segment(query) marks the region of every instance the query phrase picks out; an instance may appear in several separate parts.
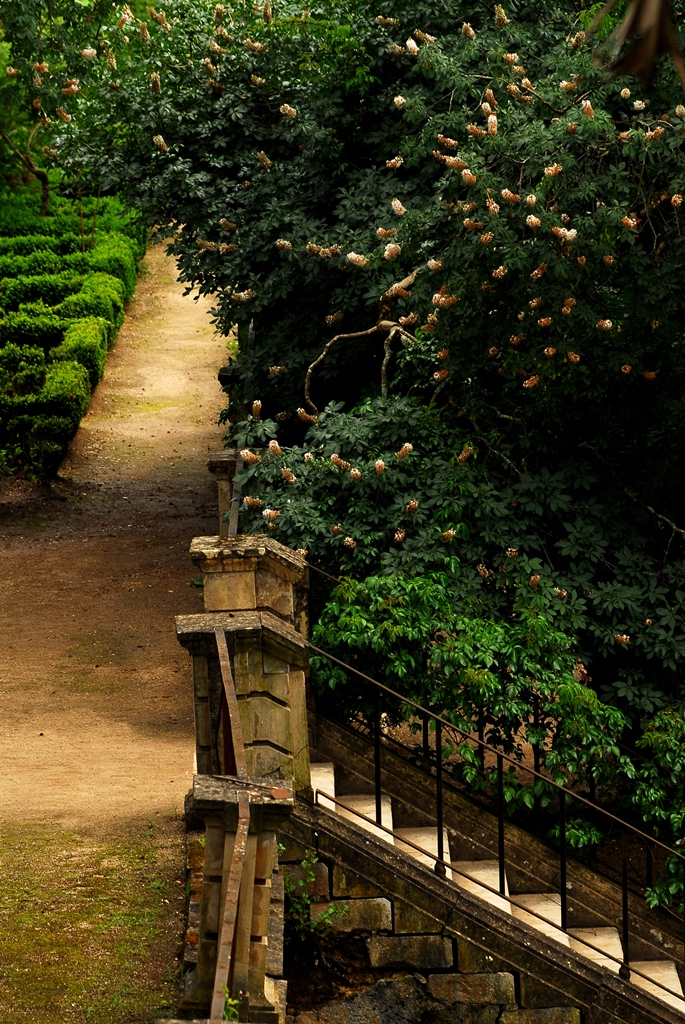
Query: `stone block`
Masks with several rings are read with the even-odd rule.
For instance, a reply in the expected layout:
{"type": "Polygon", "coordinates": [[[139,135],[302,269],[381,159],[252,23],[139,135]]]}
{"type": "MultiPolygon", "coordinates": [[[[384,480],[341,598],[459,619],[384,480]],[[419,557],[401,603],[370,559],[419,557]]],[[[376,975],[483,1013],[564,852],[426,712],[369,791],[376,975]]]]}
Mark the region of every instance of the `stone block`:
{"type": "Polygon", "coordinates": [[[250,932],[252,936],[263,936],[267,934],[269,920],[271,897],[271,887],[270,880],[263,884],[255,884],[253,891],[252,919],[250,932]]]}
{"type": "Polygon", "coordinates": [[[201,930],[203,934],[208,932],[217,935],[219,930],[220,910],[221,882],[207,882],[205,881],[203,885],[202,900],[202,911],[201,930]]]}
{"type": "Polygon", "coordinates": [[[301,1012],[295,1017],[289,1017],[285,1024],[382,1024],[470,1024],[495,1024],[501,1008],[492,1006],[473,1004],[450,1008],[437,1004],[426,995],[424,987],[415,977],[405,977],[384,979],[356,994],[321,1005],[317,1010],[301,1012]]]}
{"type": "Polygon", "coordinates": [[[244,744],[266,742],[287,752],[291,751],[292,745],[290,723],[290,712],[288,708],[264,695],[253,694],[249,699],[239,699],[239,705],[244,744]]]}
{"type": "MultiPolygon", "coordinates": [[[[329,900],[329,870],[327,865],[317,861],[311,868],[314,878],[307,886],[302,887],[311,898],[329,900]]],[[[304,880],[305,870],[301,864],[289,864],[282,867],[284,876],[289,879],[290,884],[298,886],[304,880]]]]}
{"type": "Polygon", "coordinates": [[[245,752],[248,775],[253,778],[263,778],[271,776],[277,776],[284,779],[292,779],[292,760],[291,756],[273,748],[268,745],[247,747],[245,752]]]}
{"type": "Polygon", "coordinates": [[[195,701],[195,708],[196,740],[199,747],[209,748],[211,745],[211,734],[209,704],[205,701],[195,701]]]}
{"type": "Polygon", "coordinates": [[[429,993],[435,998],[446,1003],[468,1003],[510,1005],[515,1004],[515,988],[513,975],[505,972],[496,973],[462,974],[441,974],[429,976],[427,985],[429,993]]]}
{"type": "Polygon", "coordinates": [[[221,876],[223,872],[225,839],[225,834],[223,826],[212,823],[208,823],[206,828],[205,837],[204,860],[204,872],[206,876],[221,876]]]}
{"type": "Polygon", "coordinates": [[[394,929],[397,934],[415,933],[424,934],[436,934],[441,932],[442,928],[441,922],[422,911],[397,899],[394,903],[395,917],[395,925],[394,929]]]}
{"type": "Polygon", "coordinates": [[[263,990],[264,979],[266,970],[268,947],[268,942],[266,936],[257,941],[252,940],[250,943],[249,958],[248,992],[253,996],[263,990]]]}
{"type": "Polygon", "coordinates": [[[356,898],[382,896],[383,892],[380,888],[351,871],[336,864],[333,868],[333,896],[356,898]]]}
{"type": "Polygon", "coordinates": [[[213,940],[201,939],[198,946],[198,954],[196,974],[197,994],[200,998],[206,994],[211,994],[214,978],[216,971],[217,941],[213,940]]]}
{"type": "MultiPolygon", "coordinates": [[[[244,647],[241,641],[236,643],[236,651],[233,662],[234,682],[238,698],[252,694],[270,694],[283,703],[288,704],[290,699],[288,671],[265,672],[265,659],[268,667],[273,667],[276,660],[280,665],[287,664],[283,659],[272,654],[268,648],[270,638],[262,636],[260,640],[244,647]]],[[[281,645],[276,645],[280,656],[282,652],[281,645]]]]}
{"type": "Polygon", "coordinates": [[[289,695],[289,704],[291,711],[291,736],[294,770],[294,788],[298,790],[307,788],[310,784],[309,738],[308,733],[307,702],[304,671],[292,669],[288,675],[289,695]]]}
{"type": "Polygon", "coordinates": [[[552,1008],[526,1009],[503,1011],[500,1019],[500,1024],[580,1024],[580,1010],[575,1007],[550,1007],[552,1008]]]}
{"type": "Polygon", "coordinates": [[[310,917],[312,921],[318,920],[330,907],[347,908],[344,912],[331,918],[328,923],[334,930],[343,932],[362,931],[376,932],[392,930],[392,906],[389,900],[381,898],[351,900],[347,902],[329,903],[312,903],[310,907],[310,917]]]}
{"type": "Polygon", "coordinates": [[[279,845],[283,847],[283,851],[279,852],[279,871],[285,871],[286,867],[294,862],[299,863],[307,856],[314,853],[313,849],[304,842],[300,836],[291,835],[283,831],[278,836],[279,845]]]}
{"type": "Polygon", "coordinates": [[[290,670],[290,666],[288,662],[278,657],[269,651],[264,649],[262,660],[262,671],[264,675],[271,675],[288,674],[290,670]]]}
{"type": "Polygon", "coordinates": [[[521,971],[520,975],[519,996],[518,1001],[521,1007],[528,1009],[541,1008],[546,1008],[553,1004],[571,1006],[574,1001],[572,996],[564,997],[553,984],[555,980],[553,970],[549,974],[550,985],[538,977],[532,977],[521,971]]]}
{"type": "Polygon", "coordinates": [[[283,973],[283,944],[284,914],[283,903],[274,901],[270,904],[266,968],[266,973],[274,977],[281,977],[283,973]]]}
{"type": "Polygon", "coordinates": [[[294,610],[293,599],[293,587],[291,582],[276,575],[273,570],[275,566],[269,565],[268,569],[258,568],[255,573],[256,607],[261,608],[268,608],[281,617],[292,622],[294,610]]]}
{"type": "Polygon", "coordinates": [[[418,970],[447,968],[453,966],[452,940],[436,935],[408,936],[374,937],[367,940],[367,948],[371,967],[383,967],[393,965],[401,965],[418,970]]]}
{"type": "Polygon", "coordinates": [[[219,611],[231,611],[252,610],[257,607],[256,600],[255,573],[248,571],[214,571],[207,572],[204,578],[204,606],[206,612],[219,611]]]}
{"type": "Polygon", "coordinates": [[[192,659],[193,682],[195,697],[207,698],[209,687],[207,658],[201,655],[194,655],[192,659]]]}
{"type": "Polygon", "coordinates": [[[506,971],[508,967],[505,963],[479,947],[465,939],[461,937],[456,941],[459,972],[465,973],[490,973],[498,971],[506,971]]]}

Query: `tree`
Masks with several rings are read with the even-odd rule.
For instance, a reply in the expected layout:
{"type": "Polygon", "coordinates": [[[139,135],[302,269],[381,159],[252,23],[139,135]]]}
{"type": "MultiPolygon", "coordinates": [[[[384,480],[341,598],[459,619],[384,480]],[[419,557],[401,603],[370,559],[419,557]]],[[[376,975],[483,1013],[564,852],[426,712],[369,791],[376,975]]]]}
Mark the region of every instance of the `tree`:
{"type": "Polygon", "coordinates": [[[614,81],[595,65],[584,35],[594,12],[564,1],[522,0],[491,10],[437,0],[323,5],[307,13],[291,4],[221,6],[175,0],[138,18],[128,9],[88,25],[79,50],[64,57],[80,86],[65,102],[54,145],[73,187],[85,179],[105,192],[119,190],[172,240],[186,282],[215,297],[214,321],[223,332],[239,325],[239,383],[226,414],[233,442],[245,449],[243,530],[268,530],[328,570],[374,587],[383,574],[421,586],[444,573],[452,615],[470,620],[486,652],[489,632],[542,618],[550,632],[563,635],[602,699],[626,711],[636,740],[648,716],[683,703],[685,577],[682,563],[683,353],[682,306],[685,111],[677,75],[670,62],[660,64],[649,96],[632,80],[614,81]]]}

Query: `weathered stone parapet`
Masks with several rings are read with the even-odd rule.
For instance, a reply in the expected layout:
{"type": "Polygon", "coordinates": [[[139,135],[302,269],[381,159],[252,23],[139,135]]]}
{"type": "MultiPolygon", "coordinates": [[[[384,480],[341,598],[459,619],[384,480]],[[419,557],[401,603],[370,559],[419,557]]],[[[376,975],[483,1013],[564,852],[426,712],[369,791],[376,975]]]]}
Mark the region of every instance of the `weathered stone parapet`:
{"type": "Polygon", "coordinates": [[[206,611],[269,611],[291,625],[300,634],[307,636],[307,610],[308,570],[305,560],[290,549],[265,535],[240,535],[231,540],[218,536],[196,537],[191,543],[190,556],[197,569],[204,577],[204,602],[206,611]]]}
{"type": "Polygon", "coordinates": [[[274,872],[278,859],[276,833],[295,806],[292,787],[287,781],[271,786],[262,779],[240,779],[195,775],[193,786],[193,811],[205,824],[205,836],[201,910],[196,969],[186,976],[185,993],[180,1006],[185,1010],[203,1012],[209,1005],[214,987],[218,948],[222,938],[223,911],[239,816],[238,798],[248,796],[250,818],[246,850],[242,865],[242,873],[232,956],[231,993],[234,998],[248,992],[240,1019],[270,1024],[279,1024],[280,1012],[274,1001],[280,991],[278,978],[267,979],[270,935],[282,933],[282,919],[274,930],[272,919],[272,895],[274,872]]]}
{"type": "Polygon", "coordinates": [[[177,640],[192,654],[196,737],[197,770],[201,774],[227,774],[224,734],[226,723],[222,710],[222,679],[215,634],[217,627],[225,633],[240,714],[248,773],[252,777],[266,777],[292,780],[296,790],[310,786],[305,684],[305,673],[308,666],[307,648],[303,637],[293,627],[270,611],[233,612],[229,611],[176,617],[177,640]]]}

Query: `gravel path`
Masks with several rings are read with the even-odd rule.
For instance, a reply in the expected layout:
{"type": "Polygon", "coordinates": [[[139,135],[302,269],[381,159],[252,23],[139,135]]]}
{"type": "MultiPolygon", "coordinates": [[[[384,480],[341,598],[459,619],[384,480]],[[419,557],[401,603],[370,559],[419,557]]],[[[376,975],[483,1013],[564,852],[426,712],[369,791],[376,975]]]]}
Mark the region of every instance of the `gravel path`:
{"type": "MultiPolygon", "coordinates": [[[[225,341],[214,336],[205,306],[186,296],[175,279],[174,266],[159,247],[151,250],[121,333],[108,359],[107,369],[56,482],[49,488],[17,480],[0,481],[0,561],[3,598],[0,609],[0,830],[50,828],[58,848],[67,832],[97,843],[126,842],[146,822],[172,822],[180,850],[179,812],[191,783],[193,754],[192,706],[188,655],[175,640],[173,615],[201,610],[201,591],[189,585],[195,573],[186,551],[194,534],[217,533],[215,488],[205,465],[207,451],[222,446],[217,417],[224,400],[215,376],[226,356],[225,341]]],[[[7,990],[0,967],[0,1010],[18,995],[7,990]]]]}

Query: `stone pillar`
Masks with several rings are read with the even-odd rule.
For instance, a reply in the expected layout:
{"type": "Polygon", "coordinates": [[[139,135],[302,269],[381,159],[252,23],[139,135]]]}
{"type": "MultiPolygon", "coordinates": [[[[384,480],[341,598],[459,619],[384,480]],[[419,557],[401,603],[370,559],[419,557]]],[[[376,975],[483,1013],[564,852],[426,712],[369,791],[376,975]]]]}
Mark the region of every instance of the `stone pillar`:
{"type": "Polygon", "coordinates": [[[308,633],[307,600],[309,581],[307,562],[294,551],[265,535],[240,535],[232,540],[215,536],[193,538],[190,549],[190,556],[197,569],[204,577],[204,611],[269,611],[306,637],[308,633]]]}
{"type": "MultiPolygon", "coordinates": [[[[245,794],[249,797],[250,821],[246,855],[244,861],[235,931],[232,976],[230,983],[231,996],[241,999],[240,1019],[265,1024],[278,1024],[284,1020],[284,983],[266,975],[270,938],[274,930],[271,917],[272,885],[277,858],[277,831],[292,811],[294,801],[292,786],[282,783],[275,787],[267,787],[259,780],[244,780],[195,776],[193,790],[193,811],[205,824],[205,842],[201,915],[197,967],[187,977],[181,1007],[184,1011],[205,1012],[210,1003],[214,984],[218,946],[220,941],[227,882],[233,851],[238,818],[238,793],[245,794]]],[[[282,930],[282,919],[275,930],[282,930]]],[[[283,938],[275,934],[276,944],[283,938]]]]}
{"type": "Polygon", "coordinates": [[[192,654],[194,689],[197,769],[200,774],[225,775],[222,706],[222,682],[215,637],[216,626],[225,631],[241,719],[248,774],[252,777],[265,777],[275,780],[292,780],[296,791],[310,786],[305,677],[308,660],[304,639],[296,630],[267,610],[246,612],[219,612],[176,617],[178,641],[192,654]]]}
{"type": "Polygon", "coordinates": [[[225,774],[221,712],[222,684],[214,634],[217,624],[225,630],[240,710],[249,774],[293,779],[296,791],[310,786],[305,679],[308,663],[306,643],[308,570],[304,559],[269,536],[239,536],[232,540],[215,537],[196,537],[190,546],[191,559],[204,578],[205,615],[177,617],[177,639],[191,652],[193,663],[197,769],[200,774],[225,774]]]}
{"type": "Polygon", "coordinates": [[[233,485],[239,453],[237,449],[222,449],[210,453],[208,458],[207,467],[217,480],[218,494],[219,528],[219,537],[228,538],[228,521],[224,521],[224,516],[230,512],[230,506],[233,493],[233,485]]]}

